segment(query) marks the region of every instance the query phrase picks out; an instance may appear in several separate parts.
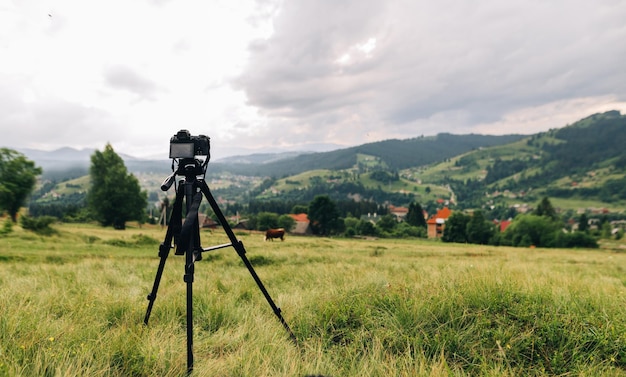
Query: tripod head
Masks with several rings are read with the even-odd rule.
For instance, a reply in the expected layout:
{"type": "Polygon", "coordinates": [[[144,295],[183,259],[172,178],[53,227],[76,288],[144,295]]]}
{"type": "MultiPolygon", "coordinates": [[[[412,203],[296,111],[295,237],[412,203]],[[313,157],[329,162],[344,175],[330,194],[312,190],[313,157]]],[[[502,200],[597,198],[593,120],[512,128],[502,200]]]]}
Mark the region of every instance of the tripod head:
{"type": "Polygon", "coordinates": [[[187,182],[193,182],[199,179],[204,180],[206,173],[208,159],[203,162],[194,158],[185,158],[180,160],[176,159],[172,159],[172,172],[163,182],[161,186],[161,191],[168,191],[176,180],[176,176],[184,176],[187,182]]]}
{"type": "Polygon", "coordinates": [[[201,175],[204,179],[206,172],[208,161],[208,157],[204,162],[198,159],[192,158],[185,158],[180,160],[176,161],[176,159],[173,160],[172,168],[174,175],[185,176],[187,181],[192,181],[201,175]],[[177,165],[176,169],[173,168],[177,165]]]}

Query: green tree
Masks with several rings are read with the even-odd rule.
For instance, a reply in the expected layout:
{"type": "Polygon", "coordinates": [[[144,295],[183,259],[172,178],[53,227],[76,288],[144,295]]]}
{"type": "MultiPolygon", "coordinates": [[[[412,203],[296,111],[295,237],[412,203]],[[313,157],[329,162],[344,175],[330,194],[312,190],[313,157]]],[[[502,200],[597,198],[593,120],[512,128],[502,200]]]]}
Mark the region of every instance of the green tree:
{"type": "Polygon", "coordinates": [[[554,247],[569,248],[598,248],[599,246],[595,238],[589,234],[585,232],[576,231],[570,233],[560,232],[556,232],[555,237],[555,242],[554,247]]]}
{"type": "Polygon", "coordinates": [[[526,247],[530,246],[543,247],[554,247],[556,235],[561,231],[561,225],[557,222],[546,216],[540,216],[532,214],[526,214],[524,215],[518,215],[510,226],[506,230],[502,238],[502,243],[514,246],[519,246],[526,247]]]}
{"type": "Polygon", "coordinates": [[[479,244],[488,244],[490,239],[494,236],[494,225],[485,218],[481,210],[476,210],[472,215],[467,224],[466,233],[468,243],[479,244]]]}
{"type": "Polygon", "coordinates": [[[578,230],[582,232],[585,232],[589,230],[589,221],[587,215],[584,213],[582,213],[579,218],[578,226],[578,230]]]}
{"type": "Polygon", "coordinates": [[[293,217],[292,217],[287,214],[283,214],[278,217],[278,226],[279,228],[283,228],[288,232],[290,232],[295,227],[296,223],[296,222],[293,217]]]}
{"type": "Polygon", "coordinates": [[[121,157],[115,153],[111,145],[107,144],[103,152],[96,150],[91,157],[90,175],[91,185],[87,197],[88,205],[96,218],[102,225],[107,226],[111,225],[117,229],[124,229],[126,221],[133,220],[142,220],[145,216],[145,210],[147,206],[147,193],[141,191],[139,183],[136,177],[128,172],[121,157]]]}
{"type": "Polygon", "coordinates": [[[308,206],[300,204],[297,204],[293,206],[291,210],[291,213],[295,214],[306,213],[308,210],[308,206]]]}
{"type": "Polygon", "coordinates": [[[315,234],[323,235],[325,236],[341,230],[343,224],[339,218],[339,213],[336,205],[334,201],[332,201],[328,195],[318,195],[310,202],[308,210],[308,217],[310,221],[312,229],[315,234]]]}
{"type": "Polygon", "coordinates": [[[347,216],[349,217],[344,218],[344,227],[347,229],[351,228],[356,229],[356,227],[359,221],[360,220],[356,218],[351,216],[347,216]]]}
{"type": "Polygon", "coordinates": [[[544,197],[538,205],[535,211],[534,212],[535,215],[540,216],[544,216],[549,218],[553,220],[557,220],[558,218],[556,211],[552,205],[548,197],[544,197]]]}
{"type": "Polygon", "coordinates": [[[608,222],[603,222],[601,226],[601,237],[605,239],[610,239],[611,237],[612,228],[609,222],[607,221],[608,222]]]}
{"type": "Polygon", "coordinates": [[[385,232],[390,233],[393,231],[397,224],[397,222],[394,216],[390,214],[386,214],[381,217],[376,224],[376,226],[380,229],[385,232]]]}
{"type": "Polygon", "coordinates": [[[29,160],[22,154],[16,151],[5,148],[0,148],[0,210],[6,210],[14,223],[17,221],[17,214],[22,206],[32,191],[36,183],[36,177],[42,173],[42,169],[35,166],[34,162],[29,160]]]}
{"type": "Polygon", "coordinates": [[[270,229],[274,229],[279,227],[278,222],[279,217],[278,214],[271,212],[260,212],[256,217],[256,229],[263,231],[270,229]]]}
{"type": "Polygon", "coordinates": [[[464,243],[468,242],[467,235],[467,226],[470,220],[470,216],[465,214],[460,211],[454,211],[446,221],[442,237],[442,241],[447,242],[464,243]]]}
{"type": "Polygon", "coordinates": [[[412,202],[409,206],[407,215],[405,219],[406,222],[411,225],[414,226],[426,228],[427,226],[422,207],[418,202],[412,202]]]}
{"type": "Polygon", "coordinates": [[[356,230],[357,234],[365,236],[375,236],[376,234],[376,230],[375,226],[372,222],[365,220],[361,220],[357,223],[356,230]]]}

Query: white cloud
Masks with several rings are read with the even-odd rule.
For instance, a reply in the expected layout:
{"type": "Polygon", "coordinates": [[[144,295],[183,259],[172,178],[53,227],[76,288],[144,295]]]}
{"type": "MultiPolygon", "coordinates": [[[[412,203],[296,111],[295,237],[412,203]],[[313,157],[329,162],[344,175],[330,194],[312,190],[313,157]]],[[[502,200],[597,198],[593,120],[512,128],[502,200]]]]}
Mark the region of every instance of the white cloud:
{"type": "Polygon", "coordinates": [[[542,2],[484,0],[461,3],[454,1],[408,2],[306,0],[295,2],[265,0],[217,1],[185,0],[84,2],[79,0],[30,0],[0,4],[0,144],[11,147],[102,147],[107,141],[124,153],[143,155],[166,154],[170,136],[182,128],[210,135],[215,157],[251,150],[309,149],[329,144],[347,146],[389,138],[406,138],[441,132],[519,133],[563,126],[599,110],[622,109],[626,99],[626,72],[621,65],[626,59],[625,3],[611,0],[585,1],[577,0],[542,2]]]}

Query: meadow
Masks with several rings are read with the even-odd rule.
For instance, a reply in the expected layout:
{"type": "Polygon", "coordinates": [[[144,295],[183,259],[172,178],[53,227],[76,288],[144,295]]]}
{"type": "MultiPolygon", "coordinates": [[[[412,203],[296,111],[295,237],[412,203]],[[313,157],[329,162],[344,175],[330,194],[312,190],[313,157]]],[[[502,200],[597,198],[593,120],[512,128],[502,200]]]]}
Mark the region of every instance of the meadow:
{"type": "MultiPolygon", "coordinates": [[[[252,264],[299,341],[294,346],[232,247],[209,252],[196,264],[194,290],[194,376],[542,376],[565,375],[590,376],[626,376],[626,255],[619,244],[595,250],[528,249],[452,244],[423,240],[341,239],[288,236],[284,242],[263,242],[261,233],[239,233],[252,264]]],[[[158,264],[158,246],[166,231],[158,227],[131,227],[121,232],[92,225],[56,224],[53,236],[42,236],[14,227],[11,233],[0,238],[0,376],[180,376],[186,374],[186,356],[184,258],[170,253],[148,327],[142,323],[158,264]]],[[[221,230],[202,231],[203,247],[229,242],[221,230]]]]}

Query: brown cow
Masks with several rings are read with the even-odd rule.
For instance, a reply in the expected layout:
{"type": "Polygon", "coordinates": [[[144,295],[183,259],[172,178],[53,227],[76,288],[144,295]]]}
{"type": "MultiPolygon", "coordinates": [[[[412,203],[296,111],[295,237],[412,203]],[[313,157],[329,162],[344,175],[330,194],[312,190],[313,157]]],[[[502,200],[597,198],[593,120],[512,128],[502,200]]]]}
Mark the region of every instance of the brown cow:
{"type": "Polygon", "coordinates": [[[267,229],[265,237],[265,241],[269,240],[273,241],[274,238],[280,238],[282,242],[283,240],[284,242],[285,229],[283,228],[280,228],[276,229],[267,229]]]}

